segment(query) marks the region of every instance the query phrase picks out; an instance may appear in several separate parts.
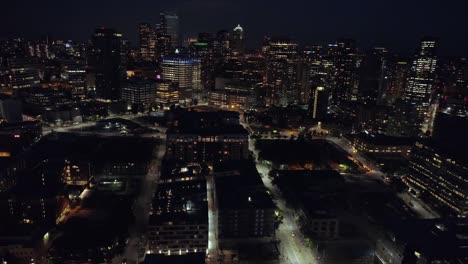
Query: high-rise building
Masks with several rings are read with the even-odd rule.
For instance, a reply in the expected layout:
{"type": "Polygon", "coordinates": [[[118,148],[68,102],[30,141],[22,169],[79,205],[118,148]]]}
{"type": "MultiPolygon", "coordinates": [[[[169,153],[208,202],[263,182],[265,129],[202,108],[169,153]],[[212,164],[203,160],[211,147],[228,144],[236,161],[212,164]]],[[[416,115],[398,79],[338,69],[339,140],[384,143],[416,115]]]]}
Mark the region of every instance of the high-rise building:
{"type": "Polygon", "coordinates": [[[374,48],[368,51],[367,51],[360,66],[359,71],[360,78],[359,82],[358,97],[358,102],[366,104],[373,104],[380,103],[383,96],[384,90],[383,86],[384,84],[384,77],[386,64],[387,50],[384,48],[374,48]]]}
{"type": "Polygon", "coordinates": [[[409,71],[410,65],[407,59],[399,56],[390,56],[386,61],[386,66],[384,70],[384,92],[383,96],[384,100],[388,102],[392,102],[397,99],[402,98],[404,92],[409,71]]]}
{"type": "Polygon", "coordinates": [[[243,53],[244,49],[244,31],[240,24],[238,26],[234,28],[231,37],[231,47],[233,52],[239,53],[243,53]]]}
{"type": "Polygon", "coordinates": [[[152,27],[149,23],[140,23],[139,28],[139,35],[140,49],[141,59],[145,61],[154,61],[156,58],[156,33],[152,27]]]}
{"type": "Polygon", "coordinates": [[[213,40],[210,34],[205,33],[201,33],[198,38],[198,41],[190,43],[189,47],[189,51],[190,57],[196,58],[200,58],[201,68],[201,77],[202,85],[204,89],[210,89],[214,88],[214,70],[215,66],[214,63],[214,59],[213,40]]]}
{"type": "Polygon", "coordinates": [[[311,61],[306,56],[302,56],[298,60],[296,67],[296,72],[297,76],[295,86],[296,84],[295,100],[300,104],[307,104],[309,100],[311,89],[311,61]]]}
{"type": "Polygon", "coordinates": [[[264,88],[267,90],[266,95],[266,104],[276,104],[285,105],[295,101],[297,97],[295,91],[297,59],[297,43],[289,39],[272,39],[267,41],[264,51],[266,56],[266,75],[264,79],[264,88]]]}
{"type": "Polygon", "coordinates": [[[150,104],[155,102],[156,92],[156,83],[153,81],[135,77],[136,78],[131,78],[125,81],[122,85],[122,100],[126,101],[129,104],[150,104]]]}
{"type": "Polygon", "coordinates": [[[8,82],[10,88],[15,89],[27,88],[31,88],[39,85],[40,82],[38,69],[36,68],[36,64],[34,60],[30,58],[21,56],[16,56],[8,57],[7,61],[9,74],[9,78],[8,82]]]}
{"type": "Polygon", "coordinates": [[[82,58],[76,57],[72,57],[67,59],[62,60],[64,78],[71,87],[72,91],[72,96],[76,99],[85,99],[87,95],[86,84],[86,77],[87,79],[86,70],[86,61],[82,58]]]}
{"type": "Polygon", "coordinates": [[[230,34],[228,31],[222,30],[218,32],[217,33],[213,42],[213,46],[214,50],[215,58],[218,61],[229,55],[231,50],[231,39],[230,34]]]}
{"type": "Polygon", "coordinates": [[[328,104],[328,96],[329,98],[328,92],[326,88],[322,86],[318,86],[313,89],[312,90],[310,94],[309,109],[310,116],[315,120],[321,121],[322,119],[326,117],[328,104]]]}
{"type": "Polygon", "coordinates": [[[335,71],[334,74],[334,86],[332,90],[332,101],[334,105],[339,105],[348,102],[357,100],[358,90],[357,70],[359,66],[359,59],[355,45],[355,41],[351,39],[341,39],[336,42],[336,44],[329,47],[334,64],[335,71]]]}
{"type": "Polygon", "coordinates": [[[164,57],[161,65],[162,71],[162,76],[164,80],[169,80],[178,83],[179,87],[180,96],[180,100],[187,100],[191,99],[193,95],[201,91],[202,90],[201,83],[201,67],[199,59],[191,58],[178,54],[173,55],[175,56],[164,57]]]}
{"type": "Polygon", "coordinates": [[[404,133],[408,135],[416,136],[422,133],[423,127],[426,120],[434,87],[436,63],[437,63],[436,50],[437,43],[435,39],[429,38],[423,38],[421,42],[412,64],[403,95],[403,102],[405,110],[402,112],[402,116],[405,122],[409,125],[404,133]]]}
{"type": "Polygon", "coordinates": [[[169,12],[163,12],[161,13],[160,14],[160,29],[162,33],[167,34],[170,38],[170,42],[172,47],[175,48],[180,46],[180,38],[179,23],[179,19],[177,14],[169,12]]]}
{"type": "Polygon", "coordinates": [[[101,99],[112,100],[119,99],[121,91],[120,84],[123,74],[124,74],[122,64],[122,34],[117,33],[115,30],[106,28],[97,28],[92,36],[92,46],[89,55],[88,64],[91,72],[94,74],[95,78],[96,96],[101,99]]]}
{"type": "Polygon", "coordinates": [[[415,55],[411,68],[410,73],[404,93],[405,99],[414,100],[427,104],[429,103],[431,93],[434,91],[435,71],[437,62],[436,52],[437,48],[437,41],[432,38],[423,38],[420,43],[417,53],[415,55]]]}

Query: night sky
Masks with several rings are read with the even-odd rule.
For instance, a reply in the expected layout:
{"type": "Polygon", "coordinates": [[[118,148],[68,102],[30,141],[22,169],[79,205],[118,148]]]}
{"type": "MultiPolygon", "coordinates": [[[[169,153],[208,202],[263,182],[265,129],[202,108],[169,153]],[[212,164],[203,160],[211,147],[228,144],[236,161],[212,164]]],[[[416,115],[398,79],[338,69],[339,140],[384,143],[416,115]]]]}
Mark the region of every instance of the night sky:
{"type": "Polygon", "coordinates": [[[441,40],[441,53],[448,55],[468,55],[468,0],[320,0],[191,0],[77,0],[73,1],[55,0],[1,0],[0,38],[19,36],[30,38],[48,34],[56,38],[87,40],[95,26],[106,26],[115,28],[123,33],[136,44],[137,26],[139,22],[158,22],[159,12],[166,9],[177,9],[181,22],[181,29],[185,36],[195,36],[197,32],[213,32],[223,29],[233,29],[239,22],[244,28],[248,38],[248,46],[253,46],[261,42],[262,36],[291,36],[303,44],[312,43],[322,44],[332,42],[341,36],[356,38],[359,46],[364,48],[375,45],[385,46],[397,51],[412,52],[416,46],[420,36],[427,35],[438,36],[441,40]]]}

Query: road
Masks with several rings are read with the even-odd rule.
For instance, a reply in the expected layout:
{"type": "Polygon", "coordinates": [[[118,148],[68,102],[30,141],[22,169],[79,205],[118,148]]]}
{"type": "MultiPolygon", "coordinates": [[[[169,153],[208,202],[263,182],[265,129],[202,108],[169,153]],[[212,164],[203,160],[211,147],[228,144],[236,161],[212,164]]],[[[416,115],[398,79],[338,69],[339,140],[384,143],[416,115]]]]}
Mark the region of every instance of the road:
{"type": "Polygon", "coordinates": [[[280,191],[276,186],[274,186],[268,176],[271,169],[267,166],[258,161],[258,150],[255,149],[253,141],[249,140],[249,148],[254,154],[258,170],[262,177],[262,180],[265,186],[272,196],[279,209],[283,216],[283,223],[281,224],[277,233],[277,238],[281,241],[280,243],[281,263],[288,263],[295,264],[299,263],[304,264],[317,263],[312,253],[312,250],[304,245],[303,240],[303,236],[295,219],[294,211],[288,208],[280,191]]]}
{"type": "Polygon", "coordinates": [[[208,263],[218,263],[218,241],[217,237],[218,231],[218,220],[217,207],[215,203],[216,200],[215,195],[215,183],[213,175],[208,175],[207,180],[207,188],[208,210],[208,222],[209,226],[208,237],[208,263]]]}
{"type": "Polygon", "coordinates": [[[165,152],[165,140],[163,137],[157,146],[156,145],[153,151],[153,157],[149,165],[148,173],[145,176],[141,184],[140,192],[135,202],[134,209],[135,223],[129,229],[129,235],[128,242],[123,255],[113,260],[113,263],[123,263],[125,258],[127,264],[136,264],[143,260],[147,244],[146,235],[151,207],[152,200],[157,187],[157,182],[159,178],[161,161],[165,152]]]}
{"type": "Polygon", "coordinates": [[[398,196],[403,202],[417,214],[420,218],[427,219],[431,219],[440,218],[439,214],[432,209],[419,199],[406,192],[402,193],[399,193],[398,196]]]}

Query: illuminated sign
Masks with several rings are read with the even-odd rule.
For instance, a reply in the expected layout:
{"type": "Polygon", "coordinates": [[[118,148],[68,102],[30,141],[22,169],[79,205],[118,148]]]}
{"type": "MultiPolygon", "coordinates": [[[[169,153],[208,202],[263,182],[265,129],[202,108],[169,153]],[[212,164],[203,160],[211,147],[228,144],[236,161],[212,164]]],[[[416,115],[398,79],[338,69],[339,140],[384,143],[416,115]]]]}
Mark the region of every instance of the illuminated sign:
{"type": "Polygon", "coordinates": [[[208,43],[204,42],[196,42],[192,44],[195,46],[200,46],[205,47],[203,46],[208,46],[208,43]]]}
{"type": "Polygon", "coordinates": [[[9,152],[0,152],[0,157],[10,157],[11,155],[11,153],[9,152]]]}

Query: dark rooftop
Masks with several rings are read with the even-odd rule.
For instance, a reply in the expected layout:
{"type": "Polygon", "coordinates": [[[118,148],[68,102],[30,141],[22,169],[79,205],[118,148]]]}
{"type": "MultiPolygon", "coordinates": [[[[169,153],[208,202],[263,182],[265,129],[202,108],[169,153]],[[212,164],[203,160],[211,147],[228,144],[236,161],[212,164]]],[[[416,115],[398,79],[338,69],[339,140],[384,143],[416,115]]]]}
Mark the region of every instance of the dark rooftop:
{"type": "Polygon", "coordinates": [[[162,255],[150,254],[145,256],[144,264],[189,264],[187,263],[194,264],[204,264],[205,262],[205,253],[188,253],[190,254],[182,255],[174,255],[168,256],[162,255]]]}
{"type": "Polygon", "coordinates": [[[414,138],[406,137],[399,137],[389,136],[381,134],[374,134],[367,132],[361,132],[359,133],[354,135],[354,137],[356,137],[375,145],[385,145],[383,146],[390,145],[398,145],[396,146],[405,145],[413,145],[415,141],[415,139],[414,138]]]}

